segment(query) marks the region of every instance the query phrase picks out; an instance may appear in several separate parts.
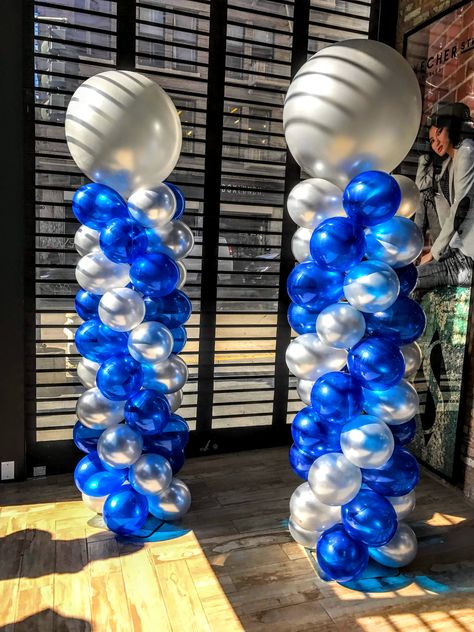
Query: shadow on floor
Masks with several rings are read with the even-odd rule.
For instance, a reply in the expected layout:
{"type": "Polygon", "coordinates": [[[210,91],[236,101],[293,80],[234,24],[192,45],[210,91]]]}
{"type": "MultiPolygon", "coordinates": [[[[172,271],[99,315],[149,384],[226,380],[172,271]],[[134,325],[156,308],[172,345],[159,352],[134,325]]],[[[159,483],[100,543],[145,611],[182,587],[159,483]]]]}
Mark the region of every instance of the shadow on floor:
{"type": "Polygon", "coordinates": [[[46,630],[56,630],[59,632],[91,632],[93,629],[88,621],[81,619],[69,617],[65,617],[51,609],[47,609],[19,621],[9,623],[4,626],[0,627],[0,632],[9,632],[14,629],[17,632],[42,632],[46,630]]]}

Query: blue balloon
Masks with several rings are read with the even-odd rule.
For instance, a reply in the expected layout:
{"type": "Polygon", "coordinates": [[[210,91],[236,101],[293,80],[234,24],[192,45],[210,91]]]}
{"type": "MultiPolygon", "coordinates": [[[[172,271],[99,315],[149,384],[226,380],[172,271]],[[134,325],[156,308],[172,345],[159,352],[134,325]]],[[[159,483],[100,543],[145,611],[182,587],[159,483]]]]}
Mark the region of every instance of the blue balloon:
{"type": "Polygon", "coordinates": [[[137,257],[145,254],[148,243],[148,239],[144,229],[136,222],[130,218],[115,218],[109,222],[101,231],[99,241],[100,247],[107,257],[111,260],[118,263],[132,263],[137,257]]]}
{"type": "Polygon", "coordinates": [[[170,330],[173,337],[173,344],[172,353],[177,354],[181,352],[186,344],[187,340],[187,333],[185,327],[181,326],[170,330]]]}
{"type": "Polygon", "coordinates": [[[289,452],[289,459],[290,465],[295,474],[307,481],[309,471],[316,457],[310,456],[301,450],[295,445],[292,445],[289,452]]]}
{"type": "Polygon", "coordinates": [[[379,171],[368,171],[358,175],[349,182],[343,194],[343,206],[348,216],[362,226],[372,226],[388,220],[395,215],[400,205],[401,199],[401,190],[395,179],[387,173],[379,171]]]}
{"type": "Polygon", "coordinates": [[[126,203],[118,193],[113,189],[105,185],[93,182],[80,187],[75,193],[72,200],[72,209],[78,221],[87,226],[96,230],[101,230],[112,218],[124,217],[128,217],[128,209],[126,203]]]}
{"type": "Polygon", "coordinates": [[[399,279],[400,285],[400,295],[409,295],[414,289],[416,285],[418,277],[418,272],[416,267],[413,263],[408,265],[400,268],[394,269],[399,279]]]}
{"type": "Polygon", "coordinates": [[[341,217],[335,217],[322,221],[312,234],[310,242],[310,250],[313,260],[321,267],[344,272],[360,262],[365,252],[365,237],[363,229],[347,218],[341,217]]]}
{"type": "Polygon", "coordinates": [[[189,438],[189,427],[186,421],[179,415],[172,413],[169,420],[165,426],[161,434],[161,438],[164,440],[171,441],[173,446],[177,449],[178,447],[184,449],[188,442],[189,438]]]}
{"type": "Polygon", "coordinates": [[[363,481],[374,491],[384,496],[402,496],[408,494],[417,484],[419,480],[419,466],[414,456],[404,448],[395,445],[393,455],[385,465],[376,469],[362,469],[362,473],[363,481]]]}
{"type": "Polygon", "coordinates": [[[96,451],[93,451],[88,454],[77,463],[74,473],[74,480],[77,487],[80,491],[83,491],[83,487],[88,478],[98,472],[104,471],[103,467],[96,451]]]}
{"type": "Polygon", "coordinates": [[[85,321],[89,320],[93,318],[98,318],[98,306],[102,297],[103,296],[91,293],[81,288],[77,293],[75,299],[75,309],[79,316],[85,321]]]}
{"type": "Polygon", "coordinates": [[[311,396],[311,400],[313,408],[320,417],[330,422],[335,422],[339,424],[343,424],[361,413],[363,406],[363,394],[361,385],[356,379],[347,373],[337,372],[330,372],[321,376],[315,383],[312,389],[311,396]]]}
{"type": "Polygon", "coordinates": [[[363,340],[350,349],[348,356],[348,365],[351,375],[357,379],[363,387],[372,390],[386,390],[397,384],[403,377],[405,370],[405,364],[403,356],[398,346],[388,339],[374,336],[363,340]]]}
{"type": "Polygon", "coordinates": [[[338,425],[329,423],[321,419],[311,406],[307,406],[298,412],[294,418],[291,427],[292,436],[296,447],[300,450],[311,455],[315,446],[323,445],[327,450],[335,452],[340,451],[340,429],[338,425]]]}
{"type": "Polygon", "coordinates": [[[288,311],[288,321],[292,329],[298,334],[315,333],[316,331],[316,321],[318,313],[309,310],[291,301],[288,311]]]}
{"type": "Polygon", "coordinates": [[[369,555],[367,545],[352,538],[347,532],[341,524],[337,524],[324,532],[317,542],[316,549],[316,554],[318,563],[321,569],[327,576],[333,580],[341,582],[347,582],[356,579],[361,576],[367,567],[369,555]]]}
{"type": "Polygon", "coordinates": [[[192,306],[191,302],[184,292],[180,290],[175,290],[168,295],[162,298],[148,297],[144,298],[145,306],[145,321],[151,321],[160,322],[171,330],[176,328],[185,323],[190,317],[192,310],[192,306]]]}
{"type": "Polygon", "coordinates": [[[128,355],[112,356],[104,361],[101,365],[97,373],[96,380],[97,386],[104,396],[111,400],[119,401],[123,401],[130,398],[139,391],[143,384],[144,377],[141,364],[128,355]]]}
{"type": "Polygon", "coordinates": [[[399,296],[392,306],[382,311],[370,314],[364,313],[366,324],[366,333],[385,337],[389,339],[399,346],[410,344],[420,337],[423,333],[426,325],[426,317],[422,308],[418,303],[406,296],[399,296]]]}
{"type": "Polygon", "coordinates": [[[82,451],[87,453],[96,451],[98,440],[104,429],[92,429],[85,426],[79,421],[77,421],[73,429],[73,440],[76,446],[82,451]]]}
{"type": "Polygon", "coordinates": [[[154,298],[160,298],[169,295],[175,288],[179,280],[179,271],[178,267],[173,259],[167,255],[162,253],[149,254],[145,257],[142,256],[135,259],[130,268],[130,277],[135,288],[147,296],[151,296],[154,298]]]}
{"type": "Polygon", "coordinates": [[[138,493],[129,486],[110,495],[105,502],[103,510],[103,516],[105,523],[110,530],[120,535],[133,535],[139,531],[144,525],[148,515],[148,501],[145,495],[138,493]]]}
{"type": "Polygon", "coordinates": [[[181,218],[185,210],[185,197],[180,188],[173,184],[167,181],[163,182],[171,189],[175,196],[176,202],[176,209],[174,214],[172,220],[177,220],[181,218]]]}
{"type": "Polygon", "coordinates": [[[134,429],[139,431],[144,435],[153,435],[161,433],[170,419],[171,411],[168,401],[165,397],[154,390],[148,389],[144,389],[134,394],[126,403],[124,416],[127,423],[134,429]]]}
{"type": "Polygon", "coordinates": [[[388,424],[391,431],[394,437],[395,443],[397,445],[404,446],[410,443],[414,438],[416,434],[417,428],[416,424],[416,420],[417,419],[413,418],[405,423],[399,424],[388,424]]]}
{"type": "Polygon", "coordinates": [[[363,489],[356,495],[354,499],[342,506],[342,520],[344,528],[352,538],[372,547],[378,547],[383,545],[390,541],[395,534],[398,525],[396,512],[391,503],[385,498],[379,494],[371,490],[363,489]]]}
{"type": "Polygon", "coordinates": [[[312,261],[306,261],[296,266],[291,272],[288,278],[287,284],[288,294],[293,302],[311,311],[318,312],[329,305],[338,301],[343,295],[343,290],[344,274],[341,272],[324,269],[317,265],[312,261]]]}
{"type": "Polygon", "coordinates": [[[113,330],[99,320],[94,318],[83,323],[77,330],[75,336],[75,342],[78,352],[83,356],[92,361],[101,363],[111,356],[116,355],[123,354],[128,352],[128,334],[124,332],[120,332],[113,330]]]}
{"type": "Polygon", "coordinates": [[[408,265],[417,259],[423,248],[423,236],[421,230],[412,220],[405,217],[394,217],[389,220],[367,229],[365,237],[367,246],[366,251],[366,257],[369,259],[382,261],[396,268],[408,265]]]}
{"type": "Polygon", "coordinates": [[[105,469],[96,451],[89,453],[79,461],[75,468],[74,477],[75,483],[80,491],[89,495],[98,497],[107,495],[116,490],[121,486],[126,479],[127,474],[127,470],[116,471],[112,471],[105,469]]]}

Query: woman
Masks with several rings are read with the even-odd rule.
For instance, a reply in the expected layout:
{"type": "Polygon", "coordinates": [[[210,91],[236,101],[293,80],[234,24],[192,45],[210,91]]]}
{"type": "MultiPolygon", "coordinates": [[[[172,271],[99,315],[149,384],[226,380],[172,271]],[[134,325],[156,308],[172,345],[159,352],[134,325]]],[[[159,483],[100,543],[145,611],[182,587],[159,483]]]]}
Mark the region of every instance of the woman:
{"type": "Polygon", "coordinates": [[[422,190],[431,179],[434,192],[434,202],[440,229],[429,252],[422,257],[418,270],[418,278],[417,289],[425,290],[436,287],[450,285],[471,286],[474,263],[474,143],[471,139],[463,138],[467,124],[471,121],[469,109],[465,104],[456,103],[448,105],[441,106],[428,122],[429,128],[429,140],[432,150],[437,156],[445,158],[439,176],[434,176],[434,164],[429,160],[418,169],[417,182],[422,190]]]}

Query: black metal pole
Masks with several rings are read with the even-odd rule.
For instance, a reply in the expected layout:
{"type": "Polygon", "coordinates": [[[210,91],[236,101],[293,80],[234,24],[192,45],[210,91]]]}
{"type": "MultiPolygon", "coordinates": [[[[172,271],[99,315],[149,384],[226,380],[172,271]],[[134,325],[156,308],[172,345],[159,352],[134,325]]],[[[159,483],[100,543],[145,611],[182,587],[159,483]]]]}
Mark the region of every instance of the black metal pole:
{"type": "Polygon", "coordinates": [[[117,3],[117,8],[116,45],[117,49],[116,66],[118,70],[135,70],[135,53],[136,31],[136,2],[133,0],[119,0],[117,3]]]}

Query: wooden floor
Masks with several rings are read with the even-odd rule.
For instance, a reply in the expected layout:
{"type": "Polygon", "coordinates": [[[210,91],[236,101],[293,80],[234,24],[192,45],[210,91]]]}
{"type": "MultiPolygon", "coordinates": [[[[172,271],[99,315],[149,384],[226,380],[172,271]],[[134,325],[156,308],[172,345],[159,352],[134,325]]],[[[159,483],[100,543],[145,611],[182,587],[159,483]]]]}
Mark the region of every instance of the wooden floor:
{"type": "Polygon", "coordinates": [[[171,631],[261,632],[324,631],[378,631],[445,630],[450,632],[474,630],[474,508],[467,503],[461,493],[425,474],[419,488],[418,505],[412,522],[420,538],[419,558],[402,574],[382,580],[367,580],[364,593],[318,580],[304,550],[292,541],[285,527],[289,496],[299,481],[290,471],[284,448],[189,460],[180,475],[190,485],[194,504],[184,524],[190,531],[176,540],[133,545],[117,541],[112,533],[92,525],[98,521],[81,502],[69,475],[0,486],[0,631],[92,630],[96,632],[171,631]]]}

